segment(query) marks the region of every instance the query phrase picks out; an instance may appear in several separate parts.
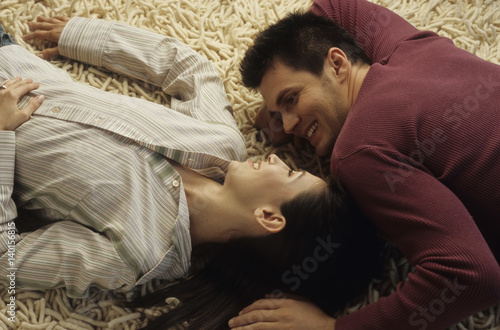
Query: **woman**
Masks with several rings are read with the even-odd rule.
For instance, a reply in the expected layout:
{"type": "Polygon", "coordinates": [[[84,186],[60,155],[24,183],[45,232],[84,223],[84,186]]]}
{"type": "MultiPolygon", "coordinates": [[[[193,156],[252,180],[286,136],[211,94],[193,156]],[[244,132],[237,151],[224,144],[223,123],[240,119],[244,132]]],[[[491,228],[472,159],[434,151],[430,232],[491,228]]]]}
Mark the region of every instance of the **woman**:
{"type": "Polygon", "coordinates": [[[373,226],[359,213],[338,184],[333,182],[320,194],[305,193],[282,205],[280,210],[289,223],[280,233],[259,238],[235,240],[218,247],[209,260],[199,272],[173,286],[166,285],[163,289],[159,288],[155,292],[124,303],[127,307],[159,307],[167,305],[166,297],[177,297],[181,303],[171,312],[162,314],[145,325],[145,329],[165,329],[187,320],[190,329],[227,329],[229,320],[244,307],[265,296],[275,302],[279,299],[289,297],[302,300],[305,308],[313,303],[322,308],[329,316],[354,298],[362,294],[371,280],[380,275],[380,255],[379,242],[373,226]]]}
{"type": "MultiPolygon", "coordinates": [[[[253,294],[285,284],[285,291],[307,292],[308,283],[303,283],[294,291],[278,275],[302,261],[316,251],[320,234],[332,245],[330,234],[342,205],[332,198],[341,198],[320,179],[305,172],[294,172],[275,156],[262,163],[240,162],[246,158],[244,141],[234,121],[218,74],[208,61],[176,40],[111,22],[73,18],[40,18],[27,38],[47,38],[58,43],[58,47],[42,54],[53,55],[57,53],[132,76],[161,87],[172,96],[171,107],[167,108],[147,101],[107,93],[76,83],[65,73],[15,45],[0,48],[0,57],[10,59],[1,65],[0,72],[4,88],[0,89],[1,108],[17,110],[16,101],[21,97],[21,107],[28,102],[28,113],[37,108],[33,118],[16,131],[16,161],[14,201],[21,214],[14,224],[20,229],[29,217],[37,222],[35,227],[20,234],[10,232],[17,208],[10,201],[12,168],[5,176],[8,180],[3,194],[5,209],[2,213],[2,249],[11,241],[15,243],[16,286],[28,289],[44,289],[64,286],[69,297],[83,297],[92,288],[125,291],[155,278],[171,280],[187,277],[191,268],[191,249],[203,250],[206,243],[223,243],[200,276],[174,287],[183,292],[182,287],[209,282],[215,287],[206,297],[226,291],[226,303],[239,308],[252,299],[250,292],[240,299],[241,282],[227,293],[227,281],[235,281],[237,275],[249,277],[253,294]],[[222,283],[221,271],[232,269],[235,274],[222,283]],[[20,75],[33,78],[40,83],[13,77],[20,75]],[[269,277],[255,271],[263,267],[267,268],[269,277]],[[248,267],[251,260],[256,268],[248,267]]],[[[179,317],[194,317],[205,324],[206,315],[183,314],[180,308],[179,317]]],[[[3,251],[0,262],[8,262],[8,254],[3,251]]],[[[343,232],[340,225],[335,234],[343,232]]]]}

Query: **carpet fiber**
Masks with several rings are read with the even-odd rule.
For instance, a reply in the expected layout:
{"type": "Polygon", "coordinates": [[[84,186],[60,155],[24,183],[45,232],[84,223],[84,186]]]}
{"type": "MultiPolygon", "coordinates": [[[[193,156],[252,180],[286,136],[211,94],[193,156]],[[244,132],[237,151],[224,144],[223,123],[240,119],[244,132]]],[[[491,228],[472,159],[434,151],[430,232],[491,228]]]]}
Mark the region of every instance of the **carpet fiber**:
{"type": "MultiPolygon", "coordinates": [[[[0,19],[7,31],[15,36],[21,45],[35,53],[48,44],[40,42],[25,44],[20,37],[28,31],[27,23],[40,15],[51,16],[79,16],[105,19],[122,22],[180,39],[213,62],[223,78],[228,97],[234,107],[236,120],[246,138],[249,157],[259,160],[273,152],[284,158],[291,167],[306,169],[320,176],[326,175],[328,161],[317,158],[308,146],[300,153],[292,144],[278,148],[273,148],[267,144],[264,136],[253,128],[252,122],[261,100],[258,94],[243,87],[240,82],[239,63],[255,35],[258,31],[294,10],[308,8],[313,0],[91,0],[0,0],[0,19]]],[[[16,290],[17,318],[15,323],[10,322],[6,313],[10,295],[5,288],[0,288],[0,329],[137,329],[140,315],[114,305],[107,292],[95,292],[87,299],[68,299],[63,289],[31,292],[16,290]]],[[[374,1],[393,10],[421,29],[431,30],[454,40],[455,44],[491,62],[500,64],[500,4],[495,0],[376,0],[374,1]]],[[[139,97],[167,105],[169,100],[158,90],[139,81],[128,79],[99,68],[95,68],[63,58],[51,59],[51,62],[69,72],[76,80],[110,92],[139,97]]],[[[385,270],[383,279],[372,283],[363,297],[353,302],[336,316],[346,315],[395,291],[396,284],[406,278],[411,269],[405,259],[389,244],[384,250],[385,270]]],[[[450,329],[500,329],[500,305],[470,317],[450,329]]],[[[158,283],[154,282],[136,289],[142,292],[154,290],[158,283]]],[[[176,300],[172,299],[171,307],[175,306],[176,300]]]]}

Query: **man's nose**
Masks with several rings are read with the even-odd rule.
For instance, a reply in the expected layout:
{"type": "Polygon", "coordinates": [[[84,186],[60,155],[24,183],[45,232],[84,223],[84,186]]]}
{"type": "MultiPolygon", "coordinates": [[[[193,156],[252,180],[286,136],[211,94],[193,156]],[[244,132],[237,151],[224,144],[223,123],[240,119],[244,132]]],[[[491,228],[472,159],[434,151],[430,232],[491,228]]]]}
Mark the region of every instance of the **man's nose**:
{"type": "Polygon", "coordinates": [[[289,113],[284,113],[282,114],[283,126],[285,133],[290,134],[294,134],[297,126],[300,122],[300,118],[297,115],[289,113]]]}

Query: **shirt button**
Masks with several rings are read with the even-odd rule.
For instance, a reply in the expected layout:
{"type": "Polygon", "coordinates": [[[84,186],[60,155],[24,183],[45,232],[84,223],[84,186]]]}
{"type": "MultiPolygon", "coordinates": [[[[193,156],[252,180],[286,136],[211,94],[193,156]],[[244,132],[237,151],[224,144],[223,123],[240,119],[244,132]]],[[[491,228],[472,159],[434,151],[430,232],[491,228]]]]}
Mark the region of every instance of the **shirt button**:
{"type": "Polygon", "coordinates": [[[102,119],[101,118],[97,118],[93,121],[96,123],[101,123],[102,121],[102,119]]]}
{"type": "Polygon", "coordinates": [[[179,187],[180,183],[178,180],[173,180],[172,182],[172,186],[175,188],[179,187]]]}
{"type": "Polygon", "coordinates": [[[52,110],[53,113],[59,113],[60,112],[60,108],[58,107],[54,107],[52,110]]]}

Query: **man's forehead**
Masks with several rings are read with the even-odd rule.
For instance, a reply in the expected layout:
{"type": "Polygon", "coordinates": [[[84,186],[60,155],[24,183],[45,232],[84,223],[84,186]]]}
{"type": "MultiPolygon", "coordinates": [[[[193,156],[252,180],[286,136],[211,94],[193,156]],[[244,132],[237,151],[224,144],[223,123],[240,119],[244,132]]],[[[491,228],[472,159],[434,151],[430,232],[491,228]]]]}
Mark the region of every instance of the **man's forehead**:
{"type": "Polygon", "coordinates": [[[283,93],[284,90],[289,88],[298,82],[291,80],[290,71],[285,68],[279,66],[277,67],[268,69],[263,77],[260,87],[260,91],[263,96],[266,100],[267,106],[274,106],[277,100],[279,95],[283,93]]]}

